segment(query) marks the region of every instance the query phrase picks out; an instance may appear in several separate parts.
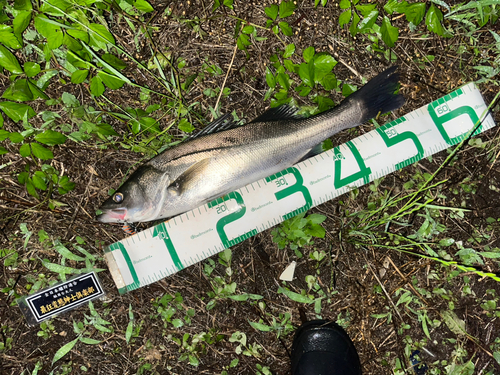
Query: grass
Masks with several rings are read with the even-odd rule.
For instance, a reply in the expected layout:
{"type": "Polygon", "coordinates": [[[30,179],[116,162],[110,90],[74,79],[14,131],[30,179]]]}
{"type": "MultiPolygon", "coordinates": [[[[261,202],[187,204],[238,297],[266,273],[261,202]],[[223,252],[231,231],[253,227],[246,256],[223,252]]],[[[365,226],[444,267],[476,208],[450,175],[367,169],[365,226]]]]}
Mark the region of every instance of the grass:
{"type": "MultiPolygon", "coordinates": [[[[119,297],[103,259],[102,246],[125,237],[120,228],[95,222],[96,208],[140,162],[183,140],[221,114],[231,112],[235,117],[252,119],[270,106],[297,104],[306,115],[331,108],[388,65],[397,64],[402,74],[402,92],[408,100],[398,116],[420,107],[470,81],[477,83],[497,122],[500,61],[500,37],[498,31],[499,1],[368,2],[360,0],[251,3],[231,0],[170,2],[126,1],[18,1],[1,3],[0,52],[2,95],[0,102],[0,253],[2,269],[0,311],[0,361],[6,373],[33,374],[107,373],[162,374],[286,374],[294,329],[305,319],[330,318],[345,327],[356,345],[366,374],[411,374],[414,366],[428,366],[427,374],[494,374],[500,372],[499,209],[498,132],[495,128],[464,142],[459,148],[441,152],[331,201],[166,279],[119,297]],[[33,327],[27,326],[14,300],[80,273],[96,270],[107,292],[106,297],[33,327]],[[297,265],[294,282],[279,281],[279,274],[295,259],[297,265]]],[[[371,129],[371,123],[343,133],[323,146],[329,149],[371,129]]],[[[377,120],[382,123],[398,117],[390,115],[377,120]]]]}

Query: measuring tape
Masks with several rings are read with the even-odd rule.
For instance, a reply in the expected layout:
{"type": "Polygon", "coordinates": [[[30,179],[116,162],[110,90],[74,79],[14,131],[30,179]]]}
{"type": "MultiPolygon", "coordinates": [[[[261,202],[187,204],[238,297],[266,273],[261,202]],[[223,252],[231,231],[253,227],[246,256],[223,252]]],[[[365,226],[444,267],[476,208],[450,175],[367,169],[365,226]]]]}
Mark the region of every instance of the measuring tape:
{"type": "Polygon", "coordinates": [[[318,205],[447,148],[461,142],[481,117],[482,122],[473,135],[477,134],[496,126],[479,91],[472,82],[447,95],[400,118],[335,148],[299,163],[276,174],[255,182],[195,209],[125,239],[112,244],[105,249],[105,257],[120,294],[136,289],[162,279],[280,223],[285,220],[318,205]]]}

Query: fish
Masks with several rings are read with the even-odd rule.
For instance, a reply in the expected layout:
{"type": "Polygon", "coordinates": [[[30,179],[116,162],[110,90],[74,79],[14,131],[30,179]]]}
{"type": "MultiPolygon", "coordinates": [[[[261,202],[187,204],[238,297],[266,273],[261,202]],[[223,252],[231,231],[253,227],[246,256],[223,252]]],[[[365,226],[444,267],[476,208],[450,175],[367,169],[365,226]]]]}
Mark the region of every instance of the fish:
{"type": "Polygon", "coordinates": [[[279,172],[322,151],[321,142],[343,130],[357,126],[381,114],[400,108],[405,102],[403,95],[399,94],[399,76],[396,65],[385,70],[342,101],[338,106],[307,118],[298,114],[298,109],[285,104],[268,110],[247,124],[241,125],[234,122],[229,114],[223,115],[195,135],[159,154],[137,168],[130,176],[102,205],[97,220],[103,223],[128,223],[145,222],[173,217],[193,209],[253,182],[279,172]]]}

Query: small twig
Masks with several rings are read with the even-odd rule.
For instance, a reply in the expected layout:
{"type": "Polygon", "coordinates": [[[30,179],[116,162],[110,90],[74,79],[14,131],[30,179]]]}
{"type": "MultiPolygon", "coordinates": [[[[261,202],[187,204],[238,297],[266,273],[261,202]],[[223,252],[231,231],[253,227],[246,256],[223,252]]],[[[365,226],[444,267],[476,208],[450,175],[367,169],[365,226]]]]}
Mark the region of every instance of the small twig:
{"type": "MultiPolygon", "coordinates": [[[[221,88],[215,105],[214,107],[214,111],[216,112],[225,86],[227,79],[233,64],[237,50],[237,43],[234,48],[233,55],[231,60],[229,66],[221,88]]],[[[214,120],[213,117],[212,120],[214,120]]]]}

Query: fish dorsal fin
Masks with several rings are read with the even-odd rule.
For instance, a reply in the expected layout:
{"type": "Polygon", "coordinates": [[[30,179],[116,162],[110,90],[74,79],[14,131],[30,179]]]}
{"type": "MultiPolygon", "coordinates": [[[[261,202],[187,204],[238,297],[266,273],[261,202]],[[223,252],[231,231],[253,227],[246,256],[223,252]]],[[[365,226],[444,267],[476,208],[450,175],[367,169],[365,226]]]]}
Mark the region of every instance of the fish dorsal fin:
{"type": "Polygon", "coordinates": [[[270,122],[288,119],[301,119],[305,117],[297,114],[298,109],[288,105],[284,104],[284,105],[269,109],[253,120],[252,119],[251,123],[264,122],[270,122]]]}
{"type": "Polygon", "coordinates": [[[171,194],[175,195],[179,195],[190,188],[194,188],[199,180],[203,178],[203,170],[210,164],[210,159],[204,159],[192,165],[187,169],[169,185],[167,189],[171,194]]]}
{"type": "Polygon", "coordinates": [[[187,138],[186,140],[191,140],[203,136],[234,128],[240,126],[240,124],[233,121],[231,114],[226,114],[221,116],[206,126],[199,132],[187,138]]]}

